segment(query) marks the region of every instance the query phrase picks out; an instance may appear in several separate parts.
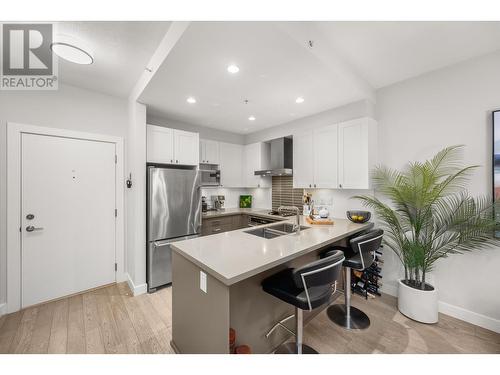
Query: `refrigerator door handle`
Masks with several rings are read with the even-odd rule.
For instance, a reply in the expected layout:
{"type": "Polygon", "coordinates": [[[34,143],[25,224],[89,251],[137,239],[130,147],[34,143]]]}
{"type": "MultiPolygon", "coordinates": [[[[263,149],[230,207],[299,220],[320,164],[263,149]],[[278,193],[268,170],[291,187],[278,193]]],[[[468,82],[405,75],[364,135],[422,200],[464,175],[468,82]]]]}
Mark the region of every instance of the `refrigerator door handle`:
{"type": "Polygon", "coordinates": [[[201,235],[199,234],[194,234],[194,235],[178,237],[178,238],[169,239],[156,241],[153,242],[153,246],[156,247],[160,247],[165,245],[166,244],[172,243],[174,242],[186,240],[199,237],[201,235]]]}

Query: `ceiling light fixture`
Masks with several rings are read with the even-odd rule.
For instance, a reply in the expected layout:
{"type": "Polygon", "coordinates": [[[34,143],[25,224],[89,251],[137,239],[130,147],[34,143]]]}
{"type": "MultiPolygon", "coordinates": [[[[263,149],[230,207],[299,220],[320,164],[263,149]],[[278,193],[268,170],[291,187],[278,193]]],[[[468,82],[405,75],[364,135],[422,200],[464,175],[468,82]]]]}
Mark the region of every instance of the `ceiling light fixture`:
{"type": "Polygon", "coordinates": [[[248,116],[248,120],[253,121],[257,120],[256,119],[254,116],[250,116],[249,118],[248,116]]]}
{"type": "Polygon", "coordinates": [[[237,65],[232,64],[227,67],[227,71],[232,74],[238,73],[240,69],[239,68],[237,65]]]}
{"type": "Polygon", "coordinates": [[[73,37],[68,36],[64,35],[60,35],[56,37],[54,42],[50,45],[50,49],[58,56],[66,60],[77,64],[88,65],[92,64],[94,61],[94,57],[86,45],[82,42],[73,37]]]}
{"type": "Polygon", "coordinates": [[[304,98],[302,97],[298,97],[295,101],[296,103],[300,104],[304,102],[304,98]]]}
{"type": "Polygon", "coordinates": [[[185,100],[190,104],[195,104],[197,102],[195,98],[193,97],[189,97],[185,100]]]}

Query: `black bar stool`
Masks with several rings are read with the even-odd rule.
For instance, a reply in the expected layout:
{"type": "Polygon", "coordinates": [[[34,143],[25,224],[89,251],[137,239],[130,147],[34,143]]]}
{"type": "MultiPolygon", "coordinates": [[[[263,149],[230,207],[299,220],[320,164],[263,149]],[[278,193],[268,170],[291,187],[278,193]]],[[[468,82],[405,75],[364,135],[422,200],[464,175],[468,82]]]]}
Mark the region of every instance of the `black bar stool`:
{"type": "Polygon", "coordinates": [[[326,260],[330,255],[342,250],[347,258],[343,263],[345,270],[345,277],[344,288],[345,304],[337,304],[330,306],[327,310],[327,314],[330,320],[339,325],[347,329],[364,329],[369,327],[370,323],[370,319],[363,311],[351,306],[351,269],[362,271],[371,266],[375,257],[375,251],[381,246],[383,235],[383,230],[379,229],[374,229],[354,238],[349,241],[349,247],[334,246],[328,249],[322,256],[326,260]]]}
{"type": "Polygon", "coordinates": [[[341,271],[342,263],[345,259],[344,255],[342,251],[331,251],[328,256],[295,269],[289,268],[275,274],[265,279],[262,284],[264,291],[285,302],[295,306],[295,314],[288,317],[277,323],[266,335],[267,338],[278,326],[280,326],[296,336],[296,342],[281,345],[275,352],[277,354],[317,354],[317,351],[303,343],[303,310],[312,310],[330,301],[331,295],[336,291],[336,283],[341,271]],[[283,323],[293,317],[295,315],[296,328],[295,332],[291,332],[283,323]]]}

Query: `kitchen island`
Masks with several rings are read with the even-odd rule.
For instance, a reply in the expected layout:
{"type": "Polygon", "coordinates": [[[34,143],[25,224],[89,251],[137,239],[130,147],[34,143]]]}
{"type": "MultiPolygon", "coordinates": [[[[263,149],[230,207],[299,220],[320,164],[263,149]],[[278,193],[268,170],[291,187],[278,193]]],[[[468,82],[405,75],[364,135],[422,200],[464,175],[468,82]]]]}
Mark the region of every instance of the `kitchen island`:
{"type": "MultiPolygon", "coordinates": [[[[370,228],[373,223],[355,224],[345,219],[334,219],[335,224],[331,226],[311,226],[300,216],[300,223],[304,228],[298,233],[293,233],[269,239],[246,233],[255,229],[275,226],[277,223],[227,232],[174,243],[173,247],[172,332],[172,346],[178,353],[229,353],[228,335],[230,327],[236,331],[236,344],[250,346],[253,353],[268,353],[291,336],[284,330],[277,329],[268,339],[264,336],[274,323],[293,313],[293,307],[273,297],[262,290],[261,283],[263,279],[287,267],[296,267],[317,259],[319,253],[326,247],[356,233],[370,228]]],[[[304,317],[306,322],[321,309],[311,313],[305,312],[304,317]]],[[[293,224],[297,218],[291,217],[280,222],[293,224]]]]}

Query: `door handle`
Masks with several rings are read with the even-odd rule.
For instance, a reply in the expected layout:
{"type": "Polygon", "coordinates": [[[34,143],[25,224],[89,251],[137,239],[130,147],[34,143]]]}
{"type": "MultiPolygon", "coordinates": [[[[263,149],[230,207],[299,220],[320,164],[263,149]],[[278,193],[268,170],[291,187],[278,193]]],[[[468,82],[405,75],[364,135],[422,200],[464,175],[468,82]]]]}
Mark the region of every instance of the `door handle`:
{"type": "Polygon", "coordinates": [[[26,229],[27,232],[40,231],[44,229],[43,227],[35,227],[31,225],[29,226],[27,226],[26,229]]]}

